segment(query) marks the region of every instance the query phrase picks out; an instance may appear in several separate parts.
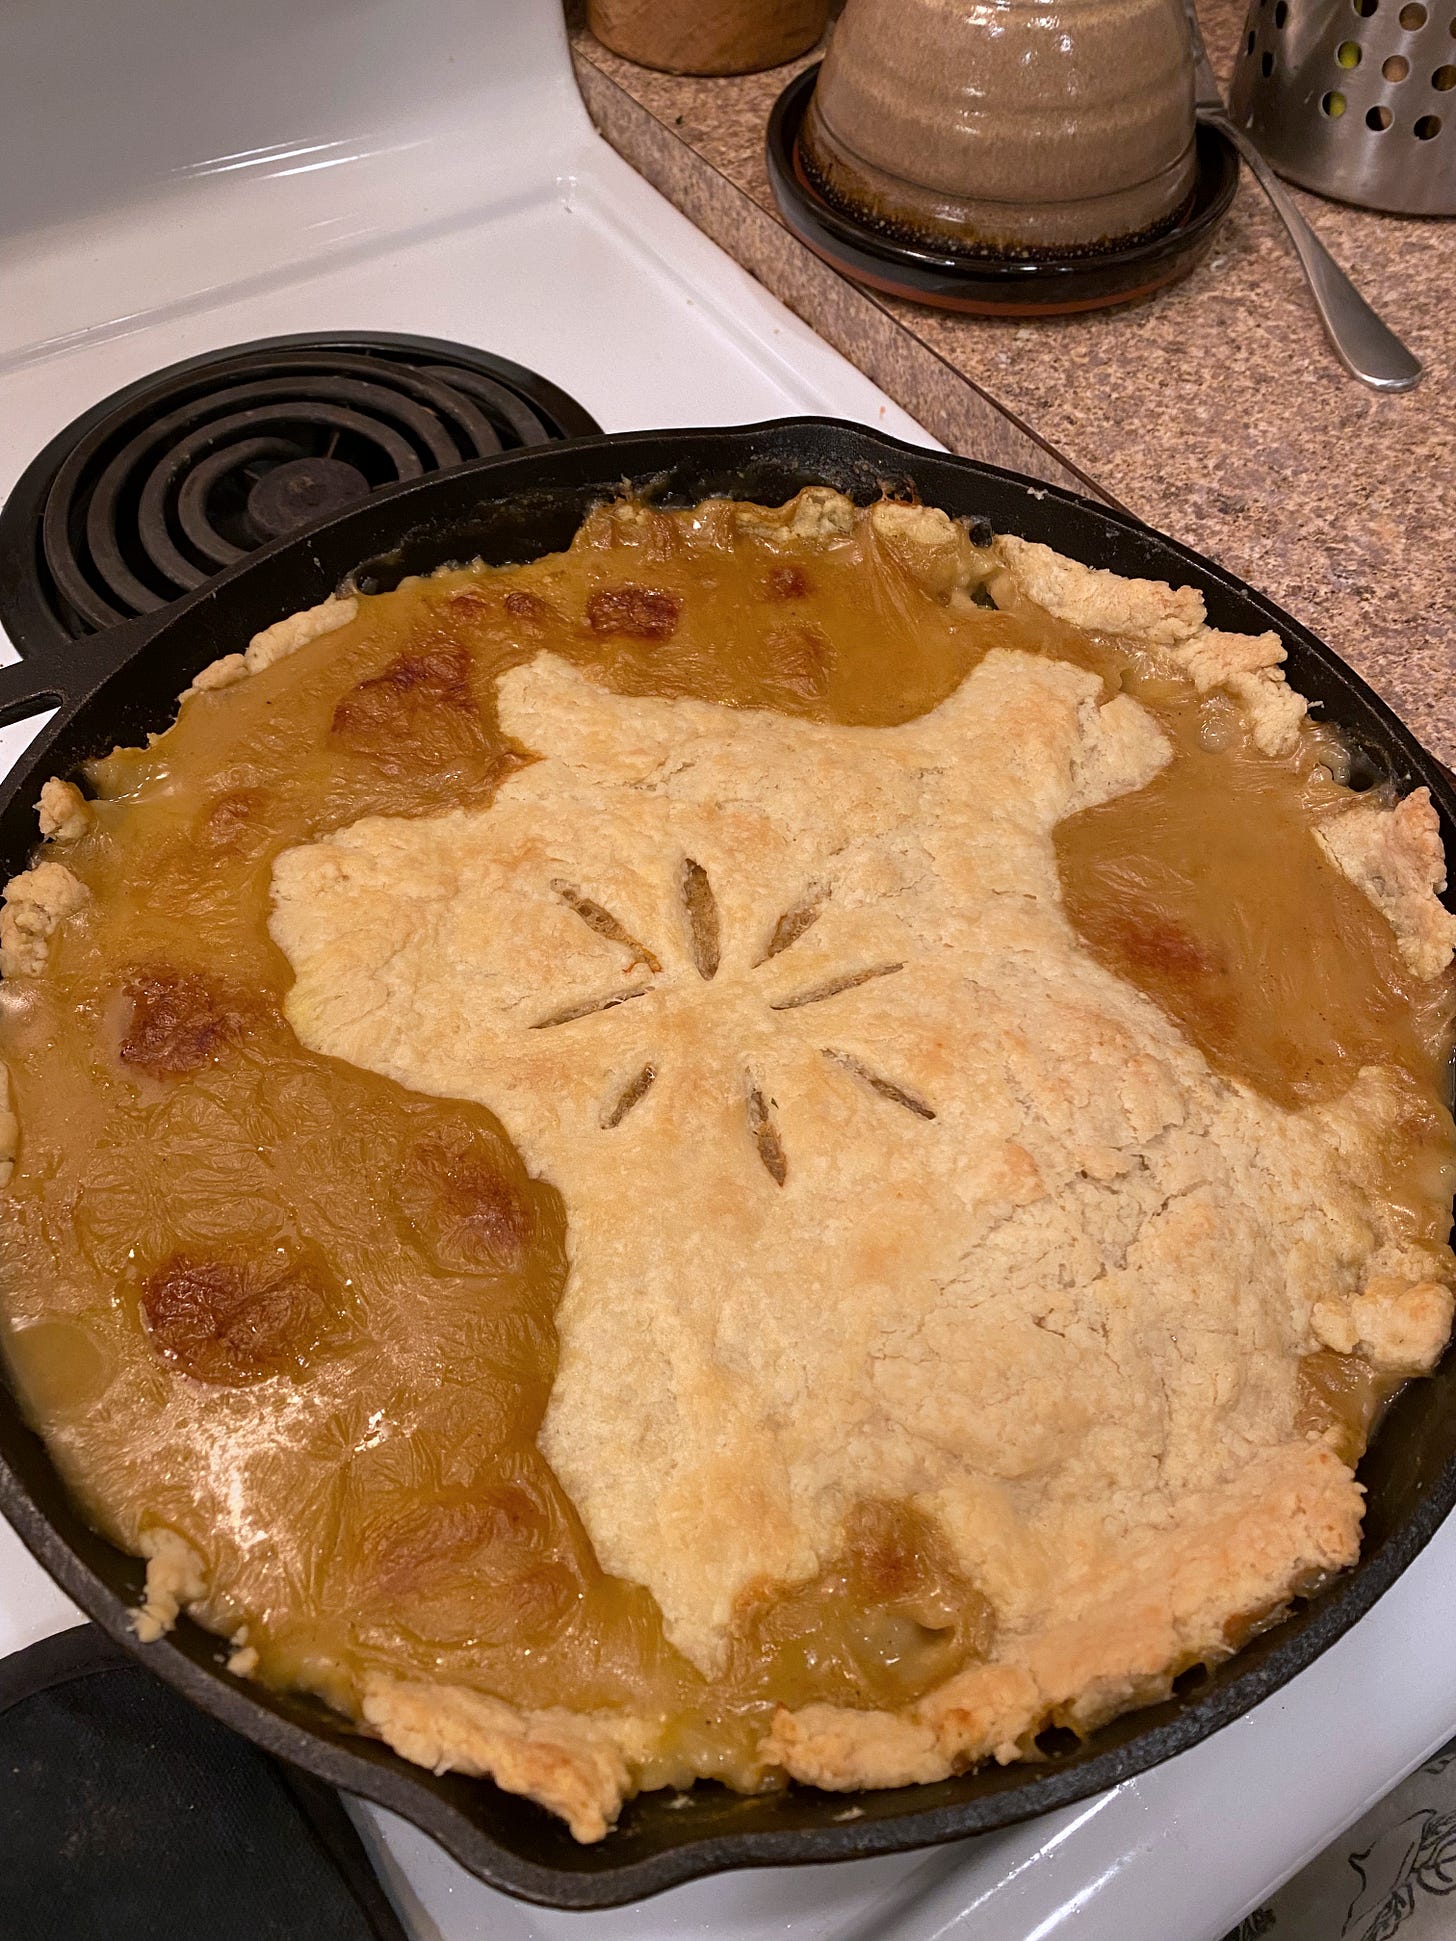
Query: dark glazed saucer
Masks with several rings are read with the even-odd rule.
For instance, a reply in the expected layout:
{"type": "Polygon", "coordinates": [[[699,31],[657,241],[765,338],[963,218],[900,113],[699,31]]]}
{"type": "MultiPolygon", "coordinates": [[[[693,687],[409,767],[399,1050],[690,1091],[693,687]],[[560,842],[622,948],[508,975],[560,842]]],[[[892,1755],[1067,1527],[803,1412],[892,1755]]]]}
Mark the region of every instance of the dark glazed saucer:
{"type": "Polygon", "coordinates": [[[1152,234],[1110,248],[1061,253],[1009,255],[971,248],[959,252],[905,235],[831,201],[807,168],[800,144],[801,129],[819,71],[817,65],[798,74],[781,93],[770,116],[766,139],[766,167],[780,211],[791,232],[820,258],[855,281],[875,290],[946,310],[985,315],[1048,316],[1100,309],[1146,297],[1186,276],[1205,255],[1236,193],[1239,165],[1233,146],[1220,132],[1200,123],[1197,128],[1197,173],[1191,197],[1170,223],[1152,234]]]}

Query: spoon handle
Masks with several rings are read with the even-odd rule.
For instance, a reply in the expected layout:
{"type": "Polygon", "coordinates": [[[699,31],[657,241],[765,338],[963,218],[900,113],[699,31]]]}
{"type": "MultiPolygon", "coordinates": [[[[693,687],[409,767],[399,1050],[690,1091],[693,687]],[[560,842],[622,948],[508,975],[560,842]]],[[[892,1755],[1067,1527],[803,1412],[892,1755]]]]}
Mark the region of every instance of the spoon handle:
{"type": "Polygon", "coordinates": [[[1198,118],[1217,128],[1233,142],[1279,215],[1301,264],[1328,339],[1344,367],[1358,380],[1382,392],[1403,392],[1414,386],[1423,375],[1423,366],[1375,312],[1326,249],[1287,190],[1249,136],[1223,113],[1200,106],[1198,118]]]}

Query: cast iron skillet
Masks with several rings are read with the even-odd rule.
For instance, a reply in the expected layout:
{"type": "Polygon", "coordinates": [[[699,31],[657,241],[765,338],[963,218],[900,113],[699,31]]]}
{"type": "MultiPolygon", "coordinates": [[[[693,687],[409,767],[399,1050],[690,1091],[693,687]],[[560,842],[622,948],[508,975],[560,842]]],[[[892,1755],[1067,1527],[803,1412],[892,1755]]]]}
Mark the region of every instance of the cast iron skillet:
{"type": "MultiPolygon", "coordinates": [[[[1368,1494],[1363,1555],[1351,1572],[1206,1677],[1187,1673],[1167,1702],[1114,1721],[1083,1744],[1048,1734],[1046,1763],[978,1771],[931,1786],[840,1796],[797,1787],[779,1796],[745,1799],[703,1784],[681,1805],[660,1793],[629,1802],[617,1829],[597,1846],[578,1846],[546,1812],[483,1781],[430,1774],[349,1731],[315,1702],[271,1695],[226,1673],[222,1642],[185,1620],[164,1643],[137,1648],[127,1622],[142,1590],[142,1566],[88,1529],[8,1391],[0,1390],[0,1505],[34,1554],[91,1617],[191,1699],[273,1753],[417,1823],[482,1879],[524,1898],[573,1909],[616,1905],[724,1868],[857,1857],[926,1845],[999,1827],[1096,1793],[1192,1746],[1290,1680],[1366,1612],[1431,1537],[1456,1500],[1456,1366],[1410,1385],[1395,1402],[1360,1470],[1368,1494]]],[[[1220,569],[1124,515],[997,468],[922,450],[834,420],[800,419],[758,426],[608,436],[491,459],[379,494],[308,534],[265,549],[163,614],[78,643],[62,662],[0,670],[0,723],[55,706],[59,711],[0,789],[0,867],[20,870],[36,840],[34,805],[43,779],[170,723],[178,694],[202,666],[285,614],[314,603],[347,578],[372,591],[450,561],[519,562],[565,546],[590,505],[628,481],[672,504],[718,494],[778,504],[807,483],[832,483],[865,502],[887,487],[1123,573],[1198,586],[1215,625],[1249,633],[1275,627],[1288,646],[1290,679],[1353,746],[1356,783],[1430,787],[1448,846],[1456,844],[1456,797],[1445,774],[1374,694],[1307,629],[1220,569]]]]}

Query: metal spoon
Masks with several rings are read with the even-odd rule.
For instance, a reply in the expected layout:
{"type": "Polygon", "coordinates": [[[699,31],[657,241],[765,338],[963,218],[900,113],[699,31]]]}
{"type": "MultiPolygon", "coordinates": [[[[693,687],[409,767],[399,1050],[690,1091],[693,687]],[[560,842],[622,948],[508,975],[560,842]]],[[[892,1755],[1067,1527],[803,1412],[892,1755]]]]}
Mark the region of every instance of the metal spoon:
{"type": "Polygon", "coordinates": [[[1327,336],[1342,364],[1355,378],[1377,390],[1400,393],[1413,387],[1423,375],[1423,366],[1373,310],[1325,248],[1248,134],[1229,120],[1190,0],[1187,9],[1195,63],[1196,119],[1219,130],[1235,145],[1282,221],[1302,267],[1327,336]]]}

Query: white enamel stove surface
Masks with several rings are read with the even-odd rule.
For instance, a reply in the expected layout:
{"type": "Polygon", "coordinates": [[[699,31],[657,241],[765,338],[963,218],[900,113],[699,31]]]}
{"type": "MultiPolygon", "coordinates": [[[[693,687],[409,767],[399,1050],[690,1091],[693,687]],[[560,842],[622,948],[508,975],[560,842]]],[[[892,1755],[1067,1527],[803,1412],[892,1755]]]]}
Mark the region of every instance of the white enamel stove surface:
{"type": "MultiPolygon", "coordinates": [[[[828,412],[928,443],[906,416],[673,211],[595,137],[578,103],[554,0],[253,0],[195,0],[185,9],[168,0],[17,0],[0,24],[0,497],[47,438],[96,399],[164,364],[238,341],[295,331],[380,329],[457,339],[519,360],[567,388],[610,430],[828,412]]],[[[1456,1728],[1456,1532],[1448,1529],[1359,1627],[1283,1693],[1183,1758],[1082,1807],[951,1849],[839,1866],[718,1876],[619,1912],[575,1916],[523,1907],[473,1881],[412,1827],[367,1808],[358,1817],[418,1941],[814,1941],[1212,1941],[1456,1728]]],[[[78,1614],[0,1524],[0,1655],[74,1622],[78,1614]]],[[[26,728],[0,731],[0,762],[11,762],[29,737],[26,728]]]]}

